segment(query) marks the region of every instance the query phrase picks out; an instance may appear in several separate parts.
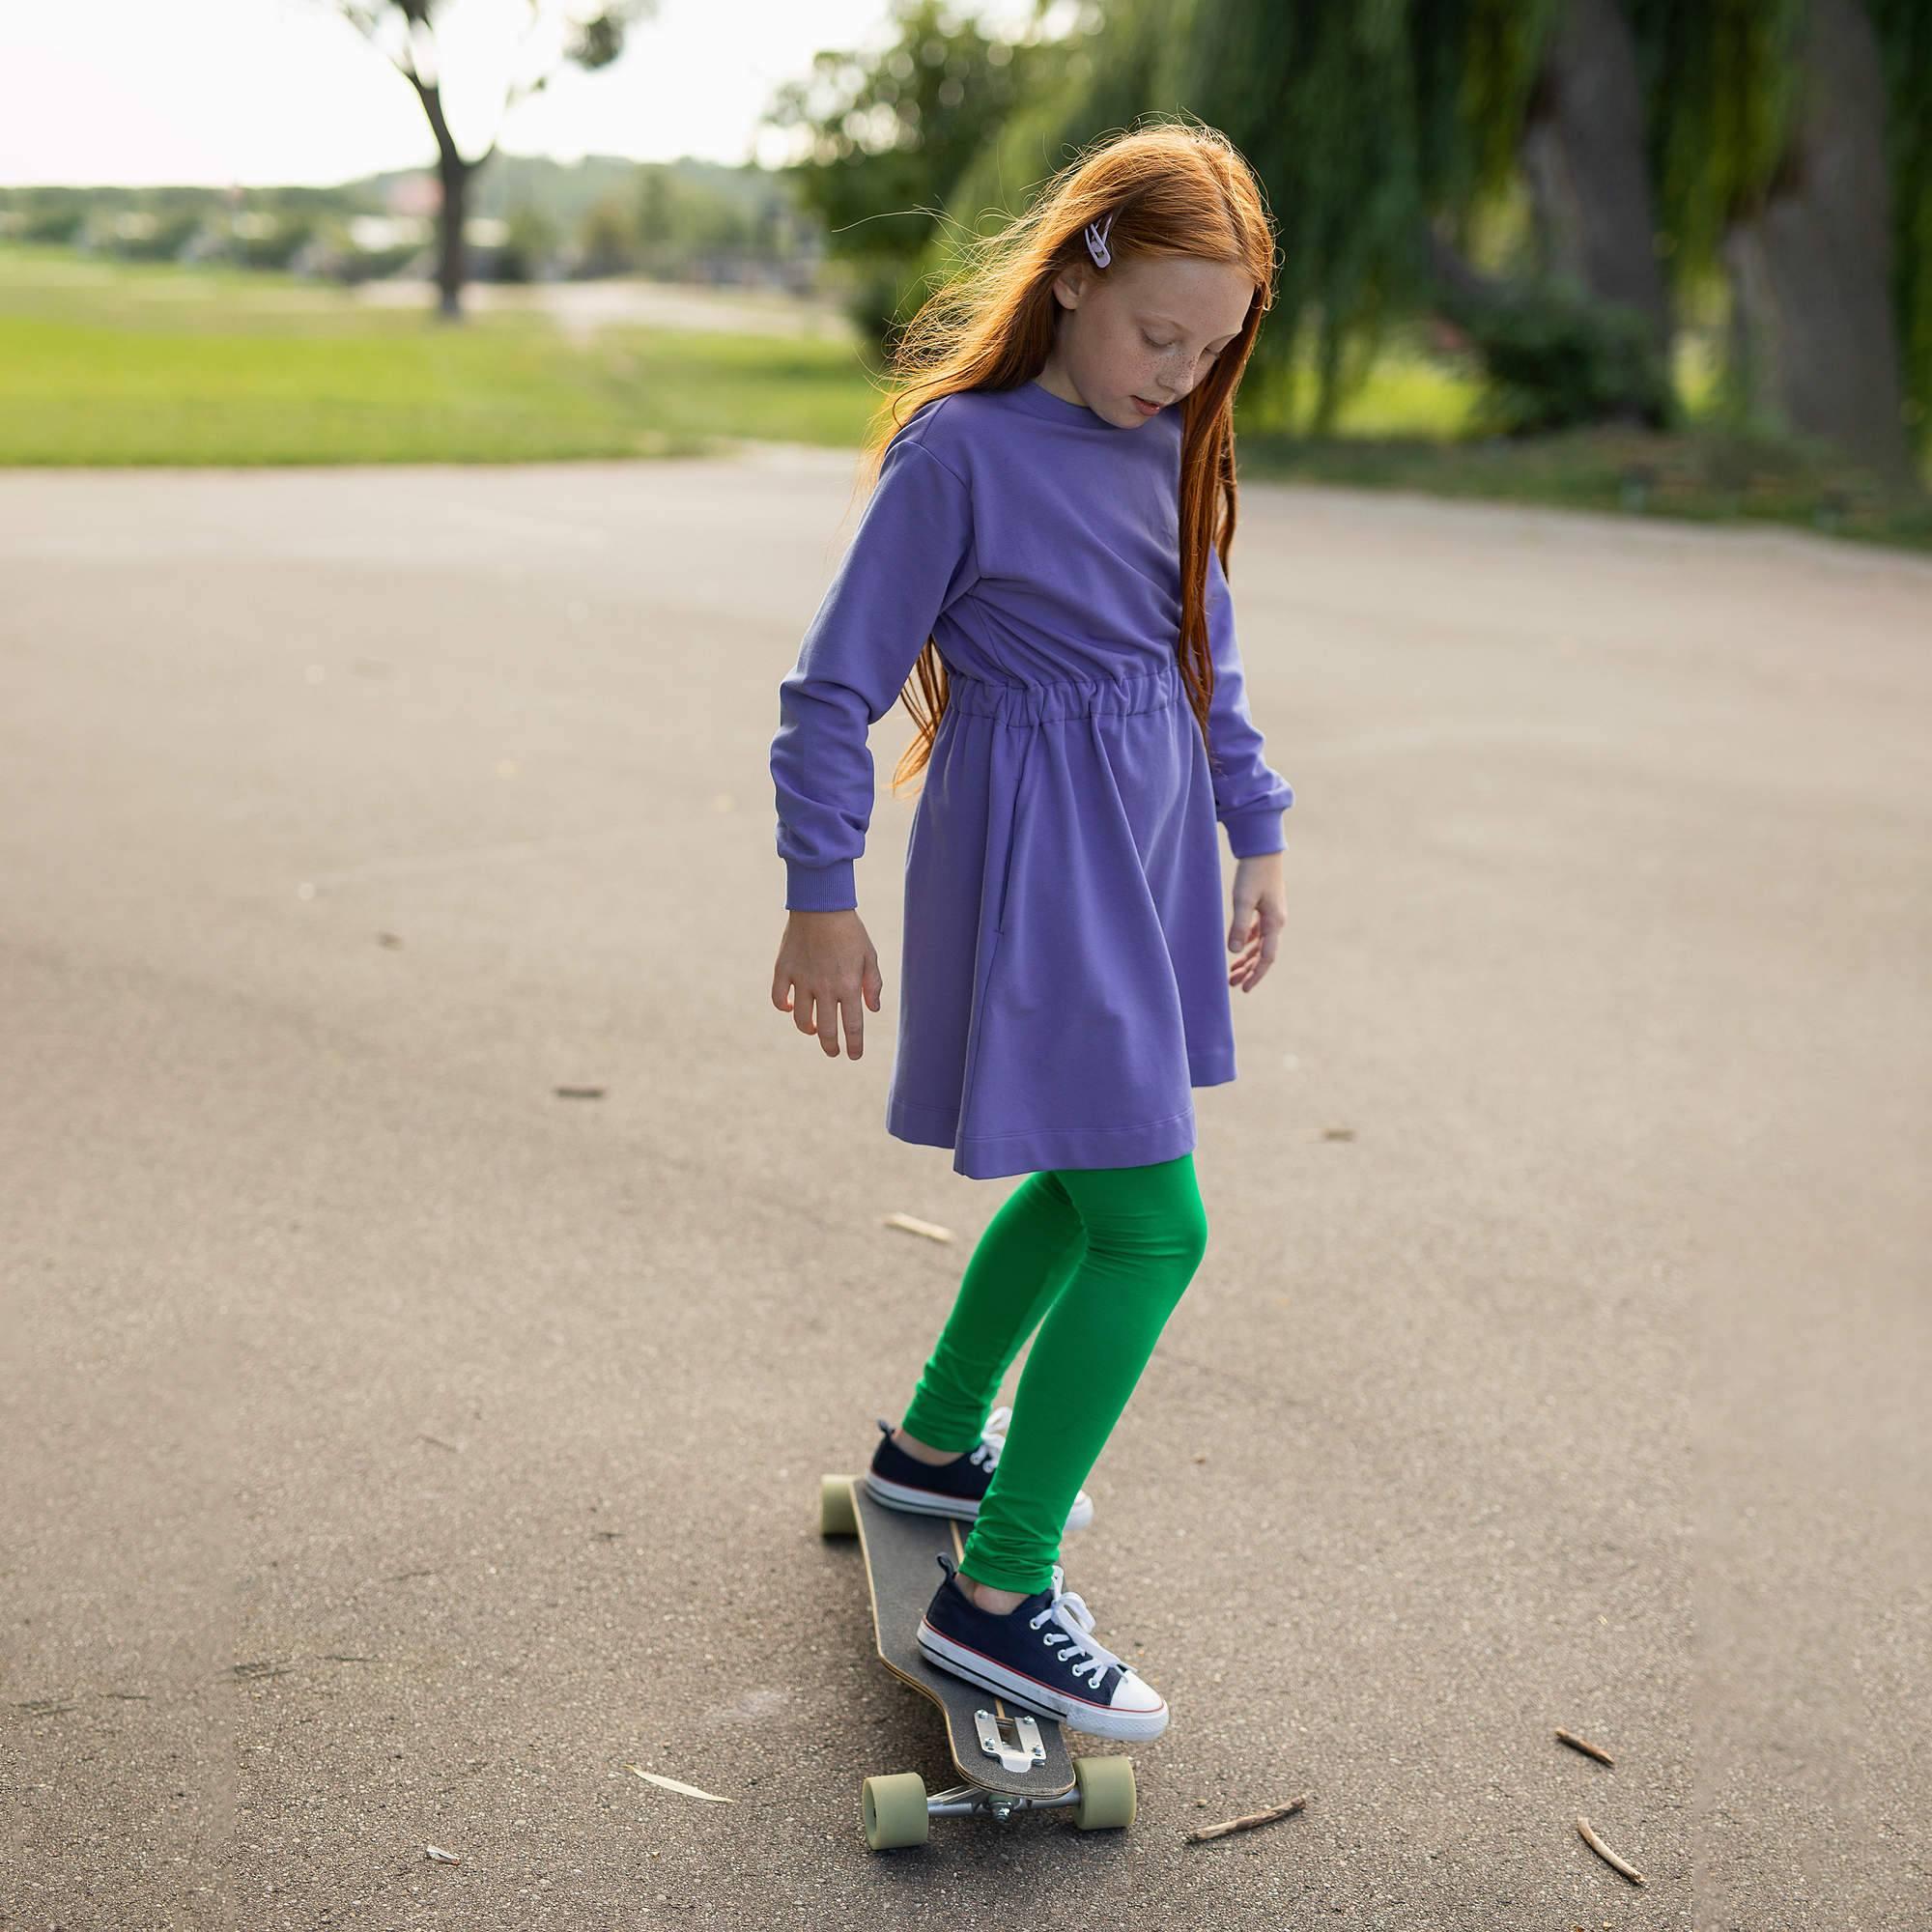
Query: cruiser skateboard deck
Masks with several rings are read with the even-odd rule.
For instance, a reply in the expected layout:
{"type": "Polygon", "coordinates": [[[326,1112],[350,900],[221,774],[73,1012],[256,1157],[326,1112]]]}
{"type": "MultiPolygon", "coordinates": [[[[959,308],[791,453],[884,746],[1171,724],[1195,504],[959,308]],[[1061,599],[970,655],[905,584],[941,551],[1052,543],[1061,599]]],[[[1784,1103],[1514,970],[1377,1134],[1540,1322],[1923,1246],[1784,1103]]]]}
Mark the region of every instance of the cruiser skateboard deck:
{"type": "Polygon", "coordinates": [[[888,1670],[935,1704],[944,1718],[948,1753],[964,1783],[928,1795],[919,1773],[867,1776],[861,1786],[861,1824],[869,1848],[880,1850],[924,1843],[932,1816],[987,1813],[1004,1822],[1020,1810],[1069,1807],[1078,1829],[1123,1828],[1132,1822],[1136,1802],[1132,1763],[1123,1754],[1071,1757],[1057,1718],[968,1682],[930,1663],[917,1645],[917,1626],[943,1576],[935,1557],[943,1551],[957,1564],[963,1549],[962,1520],[895,1510],[873,1499],[859,1477],[828,1475],[821,1479],[821,1533],[827,1537],[857,1535],[868,1582],[876,1653],[888,1670]]]}

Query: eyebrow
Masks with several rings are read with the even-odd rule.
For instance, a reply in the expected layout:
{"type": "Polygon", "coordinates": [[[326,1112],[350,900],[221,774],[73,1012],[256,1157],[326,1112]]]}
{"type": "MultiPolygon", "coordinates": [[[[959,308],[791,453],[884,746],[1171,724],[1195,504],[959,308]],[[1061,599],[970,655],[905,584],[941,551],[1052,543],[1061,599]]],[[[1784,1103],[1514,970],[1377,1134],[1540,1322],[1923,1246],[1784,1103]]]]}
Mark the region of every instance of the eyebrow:
{"type": "MultiPolygon", "coordinates": [[[[1143,320],[1164,323],[1186,333],[1186,325],[1176,319],[1165,315],[1150,312],[1143,315],[1143,320]]],[[[1228,340],[1239,333],[1239,327],[1228,333],[1228,340]]]]}

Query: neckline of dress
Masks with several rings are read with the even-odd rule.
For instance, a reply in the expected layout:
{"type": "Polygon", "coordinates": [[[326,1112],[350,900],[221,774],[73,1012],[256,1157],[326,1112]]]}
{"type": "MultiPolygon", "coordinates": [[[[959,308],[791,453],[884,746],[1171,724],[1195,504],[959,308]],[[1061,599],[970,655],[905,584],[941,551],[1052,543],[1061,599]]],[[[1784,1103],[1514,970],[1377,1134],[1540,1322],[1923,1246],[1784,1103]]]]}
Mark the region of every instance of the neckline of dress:
{"type": "Polygon", "coordinates": [[[1035,377],[1007,392],[1019,406],[1040,415],[1111,431],[1121,427],[1107,421],[1085,404],[1070,402],[1045,389],[1035,377]]]}

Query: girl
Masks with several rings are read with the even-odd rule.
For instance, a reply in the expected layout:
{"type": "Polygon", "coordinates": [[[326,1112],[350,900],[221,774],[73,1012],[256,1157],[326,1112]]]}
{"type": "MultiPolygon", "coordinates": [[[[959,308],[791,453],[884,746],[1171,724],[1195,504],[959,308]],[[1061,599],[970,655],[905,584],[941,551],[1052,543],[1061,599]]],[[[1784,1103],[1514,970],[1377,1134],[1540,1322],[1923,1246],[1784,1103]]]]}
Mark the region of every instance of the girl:
{"type": "Polygon", "coordinates": [[[1157,124],[1119,136],[1072,165],[920,311],[897,354],[907,415],[889,439],[859,527],[782,685],[771,757],[789,911],[771,997],[831,1057],[858,1057],[883,983],[853,888],[874,798],[867,731],[901,694],[921,731],[895,777],[926,769],[905,857],[901,1019],[884,1125],[897,1139],[952,1149],[954,1171],[976,1179],[1026,1175],[988,1223],[898,1430],[885,1420],[866,1482],[881,1503],[972,1521],[957,1567],[949,1560],[917,1636],[933,1664],[1098,1736],[1146,1740],[1166,1729],[1170,1708],[1135,1669],[1094,1638],[1087,1605],[1065,1588],[1059,1536],[1093,1514],[1082,1487],[1206,1249],[1191,1090],[1236,1077],[1229,986],[1250,990],[1269,969],[1284,918],[1282,812],[1293,801],[1248,714],[1225,569],[1236,516],[1232,403],[1273,285],[1273,233],[1257,180],[1223,135],[1199,126],[1157,124]],[[1226,975],[1218,954],[1218,819],[1236,857],[1226,975]],[[988,1412],[1006,1371],[1037,1327],[1011,1408],[988,1412]]]}

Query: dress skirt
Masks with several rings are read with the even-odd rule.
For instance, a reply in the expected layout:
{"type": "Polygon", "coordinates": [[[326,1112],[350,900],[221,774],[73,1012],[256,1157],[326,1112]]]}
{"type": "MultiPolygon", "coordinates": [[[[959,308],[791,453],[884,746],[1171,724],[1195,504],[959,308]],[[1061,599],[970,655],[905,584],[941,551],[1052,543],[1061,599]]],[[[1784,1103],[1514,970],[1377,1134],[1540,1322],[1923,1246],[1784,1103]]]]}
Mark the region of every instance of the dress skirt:
{"type": "Polygon", "coordinates": [[[906,849],[898,1039],[885,1114],[888,1132],[908,1142],[952,1148],[954,1171],[978,1179],[1061,1168],[1116,1168],[1171,1160],[1196,1145],[1192,1089],[1236,1078],[1217,829],[1204,742],[1176,662],[1142,673],[1003,684],[948,669],[948,701],[933,742],[906,849]]]}

